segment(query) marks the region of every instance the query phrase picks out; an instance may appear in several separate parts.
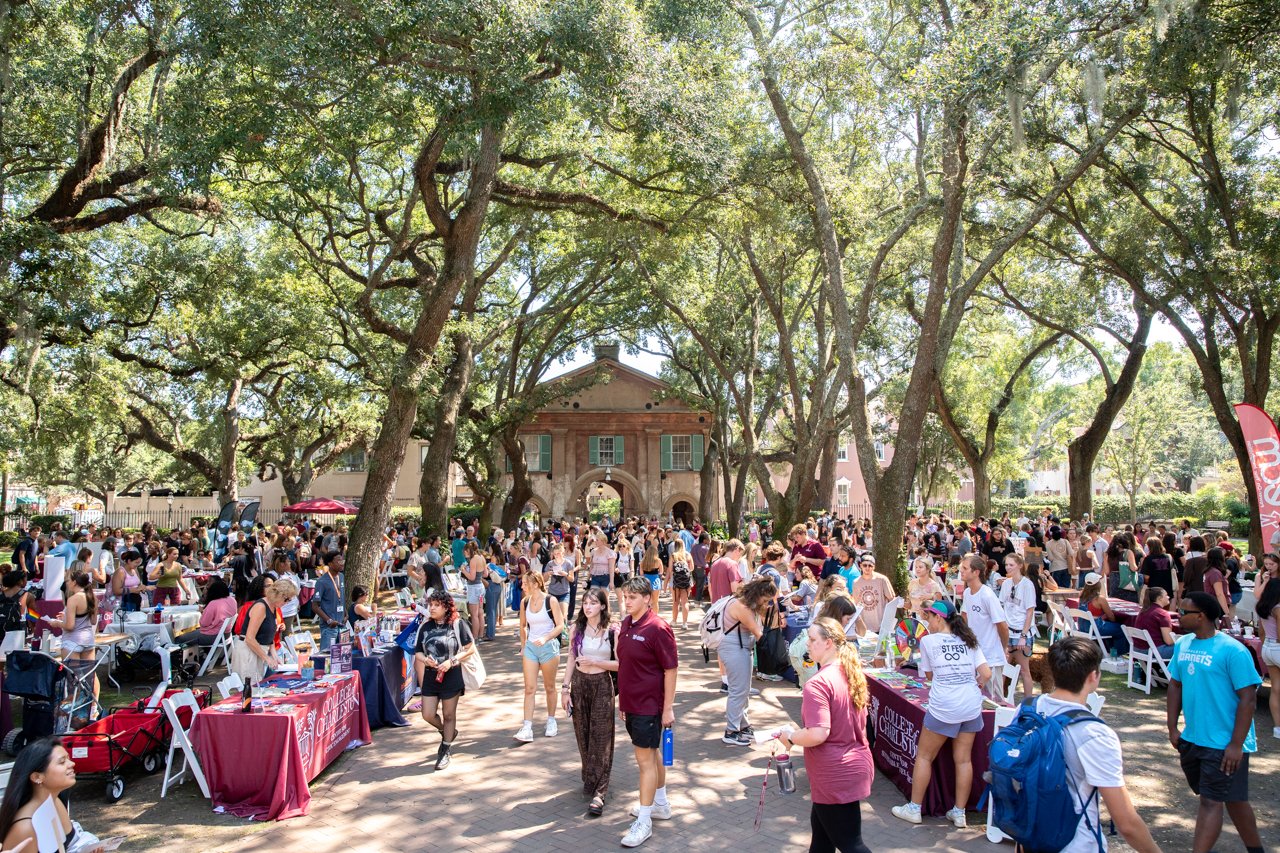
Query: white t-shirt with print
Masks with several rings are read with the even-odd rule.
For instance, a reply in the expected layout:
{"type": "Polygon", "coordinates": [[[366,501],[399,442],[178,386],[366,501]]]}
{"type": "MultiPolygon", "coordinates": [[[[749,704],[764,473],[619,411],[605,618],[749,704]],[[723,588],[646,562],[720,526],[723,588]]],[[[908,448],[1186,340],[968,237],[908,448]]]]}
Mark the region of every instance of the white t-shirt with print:
{"type": "Polygon", "coordinates": [[[962,612],[966,615],[969,625],[978,638],[979,644],[988,664],[992,666],[1003,666],[1006,662],[1005,649],[995,625],[1007,621],[1001,603],[990,587],[983,585],[976,594],[967,588],[963,594],[962,612]]]}
{"type": "Polygon", "coordinates": [[[999,598],[1011,634],[1019,634],[1027,629],[1027,609],[1035,607],[1035,586],[1029,578],[1023,577],[1015,585],[1011,577],[1001,582],[999,598]]]}
{"type": "MultiPolygon", "coordinates": [[[[1122,751],[1118,737],[1110,727],[1100,722],[1081,722],[1069,727],[1064,734],[1064,752],[1070,780],[1075,784],[1075,808],[1080,809],[1088,804],[1071,842],[1063,849],[1061,853],[1096,853],[1099,849],[1097,831],[1100,827],[1099,805],[1096,799],[1091,802],[1096,788],[1122,787],[1124,783],[1122,751]]],[[[1039,713],[1049,716],[1072,710],[1088,710],[1086,706],[1041,695],[1036,700],[1036,709],[1039,713]]],[[[1107,850],[1106,829],[1101,832],[1103,851],[1107,850]]]]}
{"type": "Polygon", "coordinates": [[[928,700],[930,713],[941,722],[958,724],[970,721],[980,716],[982,709],[982,696],[975,671],[987,662],[981,648],[971,649],[958,637],[949,633],[927,634],[920,641],[919,672],[924,673],[933,672],[933,677],[928,700]]]}

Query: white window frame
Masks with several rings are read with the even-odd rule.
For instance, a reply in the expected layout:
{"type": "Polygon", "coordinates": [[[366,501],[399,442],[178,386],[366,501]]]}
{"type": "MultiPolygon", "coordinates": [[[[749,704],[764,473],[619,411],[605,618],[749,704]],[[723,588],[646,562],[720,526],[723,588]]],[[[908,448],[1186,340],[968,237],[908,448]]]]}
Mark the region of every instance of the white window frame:
{"type": "Polygon", "coordinates": [[[670,436],[671,452],[671,468],[675,471],[685,471],[692,470],[691,464],[692,460],[691,453],[692,444],[691,435],[680,435],[674,434],[670,436]],[[683,448],[677,448],[678,443],[683,443],[683,448]]]}
{"type": "Polygon", "coordinates": [[[335,466],[335,471],[339,473],[366,473],[368,465],[368,455],[366,450],[361,447],[353,447],[341,454],[338,461],[335,466]],[[349,464],[344,462],[344,458],[358,451],[361,455],[359,465],[349,464]]]}
{"type": "Polygon", "coordinates": [[[877,461],[883,462],[885,459],[885,444],[881,441],[875,441],[874,444],[875,453],[877,461]]]}
{"type": "Polygon", "coordinates": [[[848,444],[842,441],[838,446],[836,458],[838,462],[848,462],[848,444]]]}
{"type": "Polygon", "coordinates": [[[850,485],[846,483],[837,483],[836,488],[836,505],[839,507],[849,507],[849,499],[850,485]]]}
{"type": "Polygon", "coordinates": [[[616,466],[615,435],[601,435],[597,437],[597,457],[599,466],[616,466]]]}

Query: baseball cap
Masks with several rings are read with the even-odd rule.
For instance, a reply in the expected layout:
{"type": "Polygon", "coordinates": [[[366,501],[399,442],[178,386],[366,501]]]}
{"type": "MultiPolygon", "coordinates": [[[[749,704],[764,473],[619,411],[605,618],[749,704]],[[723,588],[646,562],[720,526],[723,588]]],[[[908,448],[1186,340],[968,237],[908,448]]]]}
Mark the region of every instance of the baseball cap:
{"type": "Polygon", "coordinates": [[[1102,576],[1095,572],[1090,572],[1084,577],[1084,585],[1091,585],[1099,582],[1102,580],[1102,576]]]}

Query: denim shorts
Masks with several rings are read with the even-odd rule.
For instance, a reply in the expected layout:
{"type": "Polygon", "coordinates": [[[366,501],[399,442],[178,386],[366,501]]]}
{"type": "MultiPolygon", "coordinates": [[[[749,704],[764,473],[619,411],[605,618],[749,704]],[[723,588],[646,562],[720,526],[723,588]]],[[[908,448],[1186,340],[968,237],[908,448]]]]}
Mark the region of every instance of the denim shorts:
{"type": "Polygon", "coordinates": [[[927,711],[923,723],[924,727],[937,734],[954,739],[961,733],[975,733],[983,730],[983,720],[981,715],[971,720],[961,723],[945,723],[939,720],[927,711]]]}
{"type": "Polygon", "coordinates": [[[469,584],[466,585],[466,600],[469,605],[477,605],[484,602],[485,594],[485,587],[483,583],[477,584],[469,584]]]}
{"type": "Polygon", "coordinates": [[[539,647],[529,640],[524,647],[523,654],[524,659],[533,661],[541,665],[558,659],[560,651],[560,644],[558,640],[549,640],[539,647]]]}
{"type": "Polygon", "coordinates": [[[594,587],[605,587],[609,586],[609,576],[607,573],[600,575],[591,575],[589,579],[589,586],[594,587]]]}

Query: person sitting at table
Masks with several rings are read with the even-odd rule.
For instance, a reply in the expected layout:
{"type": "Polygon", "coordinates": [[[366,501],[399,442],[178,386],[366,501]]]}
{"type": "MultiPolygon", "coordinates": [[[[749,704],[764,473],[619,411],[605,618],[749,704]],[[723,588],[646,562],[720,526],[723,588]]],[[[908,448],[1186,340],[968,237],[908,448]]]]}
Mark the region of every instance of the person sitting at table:
{"type": "Polygon", "coordinates": [[[235,616],[237,610],[235,601],[226,582],[220,578],[216,578],[210,584],[206,592],[198,627],[175,638],[174,643],[181,646],[190,646],[211,647],[226,620],[235,616]]]}
{"type": "Polygon", "coordinates": [[[430,594],[427,600],[428,618],[421,623],[415,641],[415,664],[421,685],[422,707],[421,711],[424,721],[441,733],[442,739],[437,752],[436,769],[441,770],[449,766],[452,747],[457,737],[457,708],[460,697],[466,692],[460,663],[476,651],[475,642],[467,621],[460,619],[452,595],[442,590],[430,594]]]}
{"type": "Polygon", "coordinates": [[[28,576],[26,570],[13,568],[11,563],[0,564],[0,584],[3,588],[0,592],[0,637],[12,631],[21,631],[26,634],[26,615],[28,606],[30,606],[29,595],[26,588],[28,576]]]}
{"type": "Polygon", "coordinates": [[[922,823],[921,807],[932,776],[932,763],[947,741],[951,739],[955,778],[955,804],[945,815],[956,828],[967,827],[966,808],[972,786],[973,772],[971,755],[974,738],[983,728],[982,712],[983,702],[981,685],[991,682],[991,672],[974,633],[963,617],[949,601],[935,601],[925,611],[929,633],[919,640],[919,674],[930,686],[928,705],[920,734],[912,778],[911,801],[891,809],[894,816],[913,824],[922,823]]]}
{"type": "Polygon", "coordinates": [[[354,630],[359,622],[366,622],[376,619],[376,606],[370,598],[367,589],[358,585],[352,589],[350,601],[349,620],[354,630]]]}
{"type": "MultiPolygon", "coordinates": [[[[68,575],[64,585],[65,605],[63,612],[54,617],[48,616],[42,617],[49,625],[62,629],[61,647],[66,657],[67,666],[74,671],[83,673],[93,668],[93,663],[96,659],[96,628],[97,624],[96,603],[90,576],[86,571],[78,571],[68,575]]],[[[95,674],[93,685],[95,703],[100,693],[100,685],[95,674]]]]}
{"type": "MultiPolygon", "coordinates": [[[[1113,657],[1128,655],[1129,643],[1123,632],[1120,622],[1103,591],[1104,578],[1097,573],[1090,573],[1085,578],[1079,601],[1080,609],[1089,613],[1104,640],[1111,640],[1113,657]]],[[[1079,630],[1088,630],[1086,625],[1080,625],[1079,630]]]]}
{"type": "Polygon", "coordinates": [[[165,604],[172,606],[180,605],[179,582],[183,566],[179,561],[179,549],[175,546],[170,546],[165,550],[164,559],[148,571],[148,580],[155,586],[152,598],[153,607],[165,604]]]}
{"type": "Polygon", "coordinates": [[[124,612],[138,612],[142,605],[141,593],[144,583],[141,573],[143,558],[140,552],[131,549],[126,551],[119,557],[119,566],[111,576],[108,595],[104,606],[113,611],[118,609],[124,612]]]}
{"type": "Polygon", "coordinates": [[[62,797],[76,784],[75,766],[68,751],[58,737],[43,737],[28,743],[19,753],[13,765],[0,807],[0,834],[5,852],[24,850],[33,853],[38,849],[37,832],[33,821],[39,809],[51,800],[55,818],[66,838],[57,849],[77,853],[102,853],[104,847],[96,838],[70,819],[67,807],[62,797]]]}
{"type": "Polygon", "coordinates": [[[231,646],[230,670],[239,674],[246,683],[257,683],[279,666],[275,650],[278,621],[277,612],[281,605],[290,598],[296,597],[298,590],[296,583],[288,579],[279,579],[267,585],[264,577],[264,594],[244,608],[235,626],[231,646]]]}
{"type": "MultiPolygon", "coordinates": [[[[1164,660],[1168,661],[1173,658],[1175,638],[1171,615],[1167,609],[1170,602],[1170,595],[1165,588],[1158,586],[1145,586],[1142,592],[1143,608],[1133,622],[1134,629],[1146,630],[1157,643],[1157,651],[1164,660]]],[[[1148,644],[1139,639],[1134,641],[1133,648],[1138,651],[1145,651],[1148,644]]]]}
{"type": "MultiPolygon", "coordinates": [[[[831,619],[840,624],[848,638],[854,642],[857,638],[857,634],[853,626],[853,621],[856,614],[856,607],[850,598],[844,595],[838,595],[827,598],[812,621],[823,618],[831,619]]],[[[816,662],[808,652],[808,632],[801,632],[788,644],[788,654],[798,678],[799,685],[802,689],[807,680],[817,673],[818,669],[816,662]]]]}
{"type": "Polygon", "coordinates": [[[908,595],[912,613],[921,613],[931,603],[936,600],[942,600],[947,596],[933,569],[933,560],[927,556],[917,557],[912,566],[912,577],[908,584],[908,595]]]}

